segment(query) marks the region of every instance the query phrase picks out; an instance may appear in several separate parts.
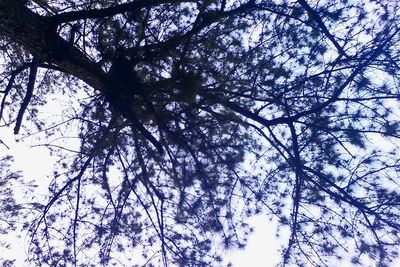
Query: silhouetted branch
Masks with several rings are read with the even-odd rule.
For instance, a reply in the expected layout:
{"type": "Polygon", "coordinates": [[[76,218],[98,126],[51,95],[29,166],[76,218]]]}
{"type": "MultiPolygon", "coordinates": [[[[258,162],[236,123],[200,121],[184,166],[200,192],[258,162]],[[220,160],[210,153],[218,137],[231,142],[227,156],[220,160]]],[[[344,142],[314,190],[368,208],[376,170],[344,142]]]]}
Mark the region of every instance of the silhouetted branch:
{"type": "Polygon", "coordinates": [[[16,124],[14,130],[14,134],[18,134],[22,123],[23,117],[24,114],[30,102],[33,95],[33,90],[34,90],[37,73],[38,68],[38,64],[36,60],[37,59],[33,59],[30,67],[30,71],[26,90],[26,93],[22,103],[21,104],[19,112],[16,120],[16,124]]]}
{"type": "Polygon", "coordinates": [[[1,91],[2,94],[3,92],[3,97],[1,102],[0,111],[0,118],[2,118],[4,109],[5,107],[5,102],[7,97],[11,90],[15,80],[16,76],[26,69],[31,66],[31,63],[26,63],[24,64],[13,71],[11,73],[6,87],[5,90],[1,91]]]}
{"type": "Polygon", "coordinates": [[[80,20],[89,19],[109,17],[119,14],[130,12],[134,13],[144,8],[149,8],[163,4],[173,4],[189,2],[196,2],[193,0],[157,0],[153,1],[139,0],[135,0],[137,1],[117,5],[106,8],[98,9],[87,10],[77,11],[64,12],[50,17],[54,23],[58,24],[80,20]]]}
{"type": "Polygon", "coordinates": [[[322,31],[333,44],[336,48],[338,51],[340,56],[342,55],[346,57],[347,58],[349,57],[343,49],[343,47],[338,43],[336,39],[330,32],[325,25],[321,18],[316,11],[314,11],[310,5],[304,0],[298,0],[298,1],[302,7],[306,10],[309,15],[309,17],[315,21],[322,31]]]}

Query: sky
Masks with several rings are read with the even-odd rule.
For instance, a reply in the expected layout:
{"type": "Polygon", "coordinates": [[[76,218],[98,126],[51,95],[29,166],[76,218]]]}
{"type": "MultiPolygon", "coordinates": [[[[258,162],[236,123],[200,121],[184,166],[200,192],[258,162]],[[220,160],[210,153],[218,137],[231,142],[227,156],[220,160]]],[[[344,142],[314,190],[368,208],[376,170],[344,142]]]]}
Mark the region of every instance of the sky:
{"type": "MultiPolygon", "coordinates": [[[[37,140],[36,135],[26,138],[23,131],[18,135],[13,135],[13,124],[9,127],[0,127],[0,139],[5,145],[0,144],[0,156],[13,155],[14,161],[11,167],[15,171],[22,171],[22,174],[25,179],[32,180],[38,185],[37,192],[44,196],[47,192],[47,188],[52,178],[53,165],[56,163],[54,158],[50,156],[48,149],[42,146],[36,146],[42,142],[37,140]]],[[[249,224],[254,227],[255,231],[250,235],[246,248],[242,250],[225,251],[224,254],[226,260],[232,263],[234,267],[271,267],[276,265],[280,260],[279,246],[287,243],[287,238],[276,239],[276,232],[277,226],[275,222],[271,222],[266,215],[249,218],[249,224]]],[[[17,239],[16,234],[10,236],[13,246],[11,250],[6,250],[0,247],[0,255],[7,255],[11,258],[16,257],[16,267],[29,267],[25,263],[28,239],[25,232],[22,239],[17,239]]],[[[48,117],[53,119],[57,119],[65,112],[64,107],[72,103],[64,105],[60,105],[58,101],[51,100],[39,111],[44,118],[48,117]]],[[[23,125],[29,126],[30,122],[24,120],[23,125]]]]}
{"type": "MultiPolygon", "coordinates": [[[[281,237],[277,239],[276,234],[277,225],[275,221],[270,222],[266,215],[258,215],[260,216],[250,217],[248,223],[256,229],[250,236],[246,248],[242,250],[224,251],[225,260],[232,262],[234,267],[271,267],[275,266],[281,261],[279,250],[281,246],[286,244],[288,235],[287,231],[283,230],[281,237]]],[[[0,148],[0,155],[4,155],[9,154],[13,155],[15,160],[12,166],[13,170],[21,170],[24,177],[35,180],[39,186],[39,192],[45,193],[52,173],[52,165],[55,163],[45,147],[31,146],[36,143],[33,139],[27,139],[16,143],[16,136],[13,135],[12,128],[0,128],[0,129],[0,138],[9,148],[8,150],[3,144],[0,148]]],[[[17,261],[15,266],[20,267],[28,267],[30,264],[24,264],[23,260],[26,258],[27,238],[18,239],[12,236],[13,242],[13,250],[4,250],[4,248],[0,248],[0,255],[7,255],[11,258],[15,257],[17,261]]],[[[330,267],[351,267],[354,265],[335,262],[330,267]]],[[[391,266],[392,267],[400,267],[400,259],[391,266]]]]}
{"type": "MultiPolygon", "coordinates": [[[[42,147],[32,146],[37,143],[33,138],[16,142],[17,137],[13,135],[12,128],[6,128],[0,128],[0,138],[9,148],[8,150],[3,144],[0,148],[0,155],[11,154],[14,158],[14,162],[12,165],[12,170],[21,170],[24,177],[35,180],[39,187],[39,192],[45,194],[52,172],[52,166],[55,162],[48,152],[46,148],[42,147]]],[[[244,267],[248,266],[257,267],[271,267],[279,263],[280,255],[278,251],[281,244],[286,243],[285,239],[276,239],[276,223],[270,222],[266,216],[257,216],[249,219],[249,222],[256,230],[250,235],[248,244],[244,250],[225,251],[224,255],[227,260],[233,263],[234,267],[244,267]]],[[[16,264],[17,267],[28,266],[22,261],[26,258],[27,238],[17,239],[15,235],[10,237],[13,241],[13,250],[6,250],[0,247],[0,254],[9,256],[11,258],[15,257],[17,259],[16,264]]]]}
{"type": "MultiPolygon", "coordinates": [[[[279,239],[276,238],[276,230],[277,226],[275,222],[270,222],[266,216],[249,217],[249,223],[256,229],[250,236],[249,241],[245,249],[225,252],[225,258],[233,263],[234,267],[272,267],[279,263],[281,259],[279,251],[281,245],[287,244],[287,233],[283,233],[283,237],[279,239]]],[[[35,139],[33,138],[20,142],[15,141],[17,137],[13,135],[12,128],[3,128],[0,128],[0,138],[10,149],[0,144],[0,156],[10,154],[14,156],[15,161],[12,166],[14,170],[21,170],[24,177],[31,180],[35,180],[39,186],[39,192],[45,194],[52,172],[52,167],[54,163],[54,158],[50,157],[48,151],[42,147],[30,147],[35,143],[35,139]]],[[[16,239],[14,235],[13,249],[6,251],[0,247],[0,256],[6,253],[10,258],[14,257],[17,259],[16,266],[30,266],[23,263],[26,253],[26,249],[27,239],[22,238],[22,240],[16,239]]],[[[335,262],[331,266],[351,267],[352,265],[335,262]]],[[[400,259],[391,266],[392,267],[400,267],[400,259]]],[[[383,143],[383,139],[377,138],[374,143],[383,143]]]]}

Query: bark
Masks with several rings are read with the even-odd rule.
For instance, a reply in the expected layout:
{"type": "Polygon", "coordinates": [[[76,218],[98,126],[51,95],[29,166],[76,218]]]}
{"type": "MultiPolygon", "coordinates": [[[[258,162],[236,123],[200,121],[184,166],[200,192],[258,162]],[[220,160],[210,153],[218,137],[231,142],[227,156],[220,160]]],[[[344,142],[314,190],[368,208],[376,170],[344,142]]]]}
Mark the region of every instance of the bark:
{"type": "Polygon", "coordinates": [[[39,61],[52,63],[58,66],[67,72],[78,78],[94,88],[103,92],[107,89],[108,76],[96,63],[89,59],[86,55],[62,38],[57,32],[57,25],[51,21],[49,17],[40,16],[33,12],[24,5],[21,0],[0,0],[0,35],[6,36],[23,47],[39,61]]]}
{"type": "MultiPolygon", "coordinates": [[[[72,20],[86,18],[94,18],[100,16],[112,16],[119,12],[126,12],[150,5],[147,1],[136,1],[129,4],[121,4],[120,6],[96,10],[72,12],[68,12],[49,17],[36,14],[23,4],[24,0],[0,0],[0,34],[19,44],[40,62],[46,62],[56,66],[65,72],[70,74],[84,82],[98,91],[104,94],[112,109],[117,111],[132,123],[133,127],[137,130],[161,152],[162,147],[155,137],[144,127],[132,109],[132,105],[140,99],[151,107],[146,95],[143,84],[128,65],[123,63],[126,58],[126,54],[122,55],[120,62],[115,59],[109,72],[103,71],[99,64],[93,61],[71,43],[66,41],[58,34],[57,29],[59,23],[72,20]]],[[[168,43],[174,46],[183,39],[190,39],[195,34],[212,24],[224,18],[248,12],[254,8],[254,1],[250,1],[230,11],[218,12],[206,12],[200,15],[204,18],[197,23],[185,34],[173,37],[159,46],[159,50],[168,50],[168,43]]],[[[252,118],[254,114],[250,111],[222,100],[217,102],[237,112],[246,117],[252,118]]],[[[171,0],[159,0],[154,3],[177,3],[185,1],[171,0]]],[[[266,125],[281,123],[281,121],[271,122],[263,120],[266,125]]]]}
{"type": "Polygon", "coordinates": [[[98,64],[89,58],[72,44],[63,39],[57,32],[57,25],[51,17],[46,17],[38,15],[25,6],[21,0],[0,0],[0,35],[6,36],[11,40],[19,44],[30,53],[36,59],[40,62],[45,62],[53,64],[57,66],[65,72],[70,74],[81,80],[104,94],[110,105],[112,110],[119,112],[127,119],[131,121],[133,126],[137,130],[162,153],[162,147],[155,137],[143,126],[131,109],[132,101],[137,95],[141,88],[131,88],[143,85],[138,80],[131,82],[135,77],[134,73],[125,73],[125,77],[121,77],[112,72],[108,73],[104,72],[98,64]]]}
{"type": "Polygon", "coordinates": [[[150,8],[162,4],[171,4],[189,2],[197,2],[194,0],[155,0],[151,1],[145,0],[139,0],[133,2],[120,4],[115,6],[112,6],[107,8],[87,10],[75,11],[61,13],[56,15],[52,17],[52,20],[58,23],[63,23],[68,22],[85,19],[101,18],[113,16],[119,14],[128,12],[133,13],[138,11],[144,8],[150,8]]]}

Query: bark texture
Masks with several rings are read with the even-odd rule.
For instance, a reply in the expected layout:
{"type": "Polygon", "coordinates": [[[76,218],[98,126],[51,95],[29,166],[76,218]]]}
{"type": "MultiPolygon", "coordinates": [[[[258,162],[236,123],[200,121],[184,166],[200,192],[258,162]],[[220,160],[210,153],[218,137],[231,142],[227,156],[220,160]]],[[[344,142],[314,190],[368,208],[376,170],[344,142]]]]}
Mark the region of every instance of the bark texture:
{"type": "Polygon", "coordinates": [[[41,61],[55,64],[67,72],[78,78],[94,88],[104,92],[107,88],[106,84],[109,78],[105,72],[94,62],[88,58],[85,54],[63,39],[57,32],[57,26],[50,18],[41,16],[31,11],[19,0],[12,1],[6,0],[0,0],[0,35],[6,36],[22,46],[36,58],[41,61]]]}

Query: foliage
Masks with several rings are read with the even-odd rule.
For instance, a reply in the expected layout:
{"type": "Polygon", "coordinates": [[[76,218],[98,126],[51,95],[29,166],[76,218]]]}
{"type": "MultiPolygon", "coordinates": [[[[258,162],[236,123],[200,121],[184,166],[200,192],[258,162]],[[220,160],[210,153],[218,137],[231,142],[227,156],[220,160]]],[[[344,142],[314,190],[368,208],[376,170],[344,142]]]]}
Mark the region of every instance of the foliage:
{"type": "MultiPolygon", "coordinates": [[[[17,185],[20,186],[22,182],[21,179],[22,178],[18,172],[15,172],[10,169],[10,164],[14,158],[8,156],[0,158],[0,168],[2,171],[0,175],[0,203],[1,207],[0,214],[0,235],[4,236],[8,233],[16,230],[18,226],[18,217],[27,215],[22,212],[21,207],[17,202],[14,197],[15,188],[17,185]]],[[[14,259],[8,259],[5,255],[1,255],[0,260],[4,266],[13,266],[14,259]]],[[[0,246],[4,249],[9,249],[11,244],[8,239],[2,239],[0,242],[0,246]]]]}
{"type": "Polygon", "coordinates": [[[6,125],[14,125],[14,133],[39,136],[59,160],[49,190],[48,202],[30,207],[41,211],[30,228],[30,262],[39,266],[74,265],[92,266],[138,262],[140,257],[130,257],[139,250],[150,266],[217,266],[225,264],[220,249],[243,248],[252,229],[245,222],[247,217],[260,213],[277,218],[281,225],[290,229],[288,244],[282,251],[282,265],[330,266],[333,261],[350,259],[353,264],[362,264],[366,259],[378,266],[386,266],[396,257],[399,244],[400,217],[398,134],[399,64],[399,6],[396,1],[364,0],[289,1],[249,0],[232,1],[218,0],[120,0],[75,1],[65,0],[44,1],[0,0],[1,74],[2,99],[0,113],[6,125]],[[64,110],[56,117],[45,117],[40,111],[55,100],[64,110]],[[375,142],[390,142],[389,150],[375,142]]]}

